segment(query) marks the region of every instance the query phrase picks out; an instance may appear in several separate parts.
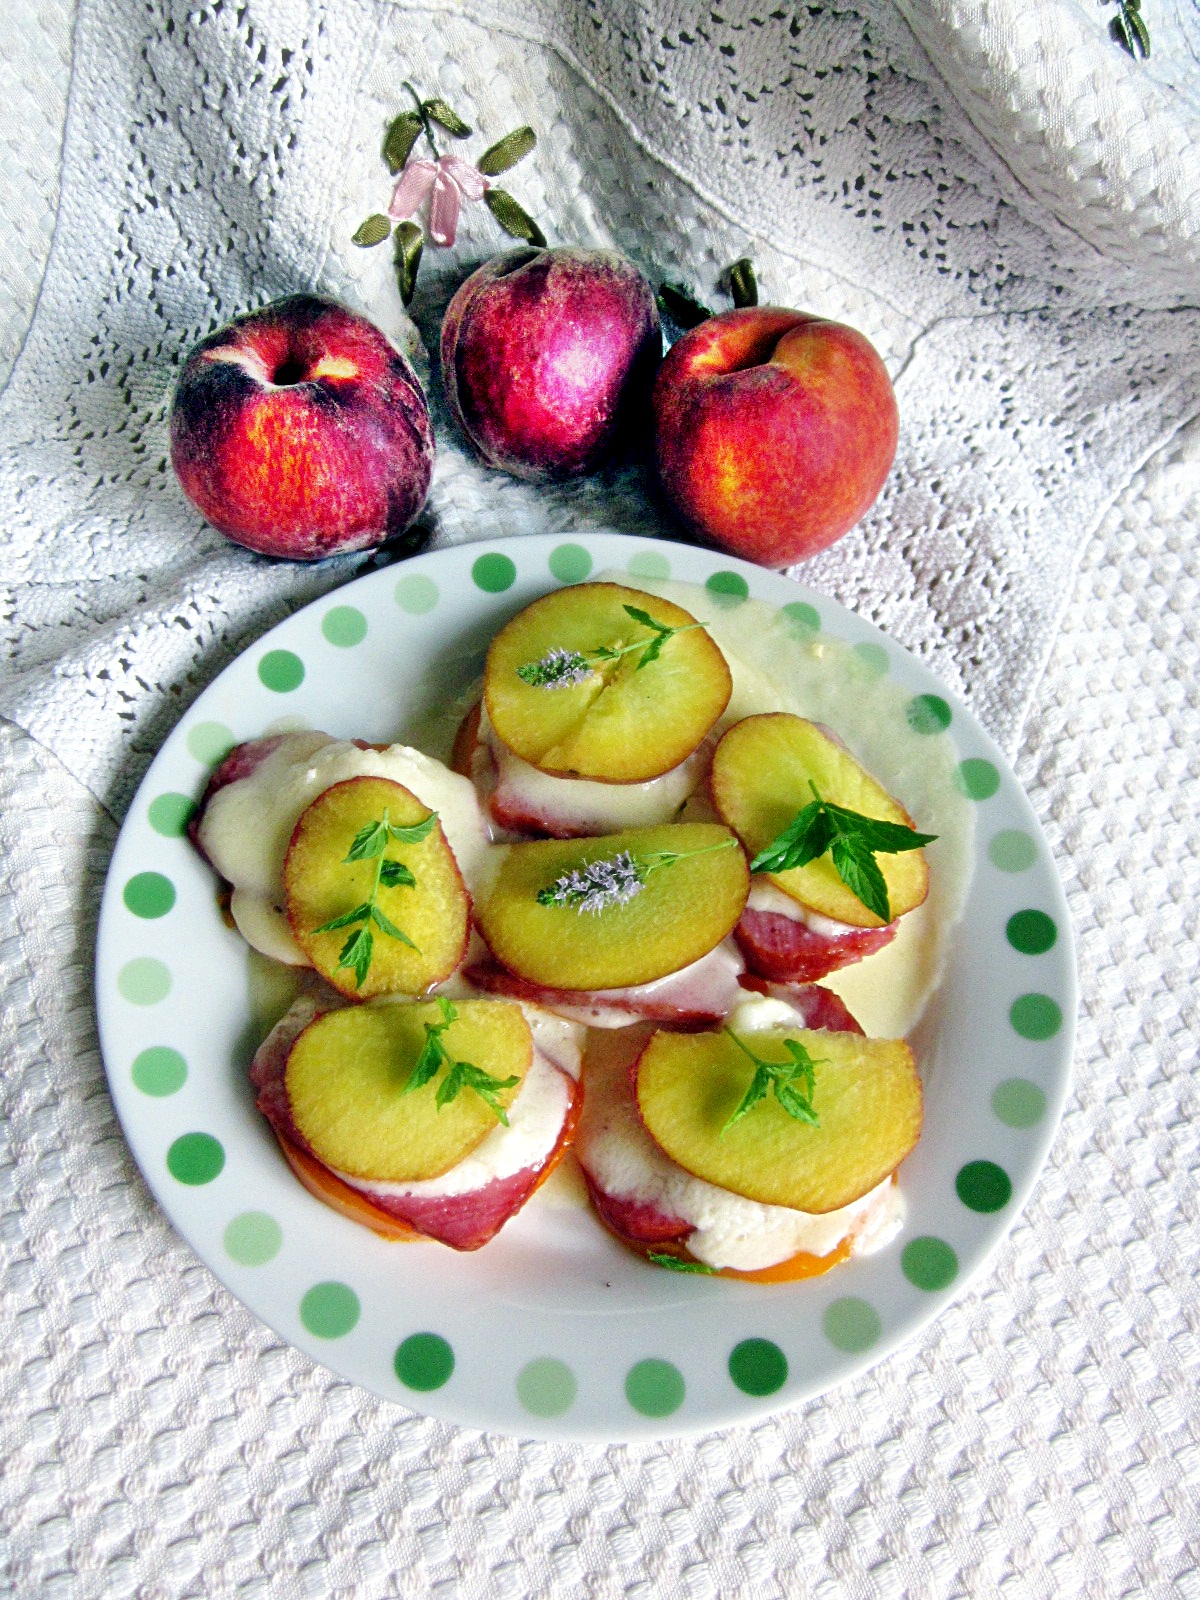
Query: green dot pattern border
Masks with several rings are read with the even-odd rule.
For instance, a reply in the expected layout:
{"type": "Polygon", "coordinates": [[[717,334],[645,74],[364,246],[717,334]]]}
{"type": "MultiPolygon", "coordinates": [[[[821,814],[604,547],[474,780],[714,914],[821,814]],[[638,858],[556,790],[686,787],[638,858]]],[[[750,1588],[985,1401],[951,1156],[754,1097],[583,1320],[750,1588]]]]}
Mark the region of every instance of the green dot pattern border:
{"type": "MultiPolygon", "coordinates": [[[[578,1402],[580,1381],[570,1362],[545,1354],[526,1361],[513,1380],[517,1401],[529,1417],[551,1419],[568,1415],[578,1402]]],[[[629,1365],[621,1384],[630,1409],[647,1419],[666,1419],[681,1410],[689,1384],[680,1366],[660,1356],[645,1356],[629,1365]]],[[[395,1378],[411,1393],[434,1392],[450,1382],[458,1364],[450,1341],[433,1331],[418,1331],[399,1340],[392,1361],[395,1378]]],[[[741,1395],[760,1400],[779,1393],[789,1381],[789,1357],[773,1339],[751,1336],[733,1346],[726,1359],[728,1381],[741,1395]]],[[[324,1342],[343,1338],[359,1324],[363,1304],[352,1285],[333,1278],[311,1285],[296,1308],[306,1332],[324,1342]]],[[[232,1215],[220,1235],[226,1259],[250,1270],[266,1267],[284,1248],[284,1229],[271,1213],[252,1209],[232,1215]]],[[[874,1348],[884,1333],[883,1317],[870,1300],[843,1294],[826,1305],[820,1324],[827,1342],[844,1355],[860,1355],[874,1348]]],[[[215,1184],[225,1170],[226,1150],[215,1134],[193,1129],[178,1134],[167,1147],[165,1169],[185,1189],[215,1184]]],[[[930,1294],[946,1291],[959,1276],[959,1255],[947,1241],[931,1234],[904,1239],[900,1253],[902,1275],[916,1288],[930,1294]]],[[[129,1079],[142,1096],[163,1100],[179,1093],[189,1079],[188,1061],[173,1045],[146,1044],[127,1066],[129,1079]]],[[[978,1214],[998,1213],[1010,1204],[1014,1188],[1007,1170],[982,1156],[959,1166],[953,1185],[961,1205],[978,1214]]],[[[1034,1128],[1047,1114],[1046,1092],[1031,1078],[1013,1076],[994,1086],[988,1103],[997,1123],[1016,1131],[1034,1128]]],[[[176,886],[167,873],[150,864],[127,879],[121,895],[125,910],[142,924],[166,916],[176,906],[176,886]]],[[[116,992],[131,1006],[152,1007],[171,992],[173,974],[158,957],[133,956],[117,971],[116,992]]],[[[1050,914],[1033,905],[1009,913],[1002,932],[1009,949],[1032,959],[1049,953],[1058,941],[1059,929],[1050,914]]],[[[1011,1001],[1008,1019],[1016,1035],[1033,1042],[1051,1039],[1063,1025],[1062,1009],[1054,997],[1031,989],[1011,1001]]],[[[198,808],[193,794],[167,788],[148,801],[144,819],[162,841],[183,840],[198,808]]],[[[985,843],[987,858],[998,873],[1027,873],[1039,859],[1036,838],[1023,828],[996,831],[985,843]]],[[[306,681],[306,663],[293,649],[270,649],[257,660],[258,682],[273,696],[290,694],[306,681]]],[[[358,607],[339,603],[320,616],[321,637],[337,650],[350,650],[367,638],[371,622],[358,607]]],[[[203,769],[219,763],[237,741],[225,723],[209,719],[192,724],[185,734],[186,750],[203,769]]],[[[469,567],[472,584],[487,595],[502,595],[516,583],[518,566],[504,551],[484,550],[469,567]]],[[[398,609],[414,617],[436,610],[443,597],[435,580],[421,572],[407,572],[396,582],[391,594],[398,609]]],[[[546,561],[551,578],[564,585],[584,582],[594,570],[594,557],[586,544],[567,540],[553,547],[546,561]]],[[[935,693],[914,694],[906,707],[907,724],[918,735],[944,734],[955,720],[950,703],[935,693]]],[[[961,793],[978,803],[989,799],[1002,787],[1001,771],[989,760],[970,756],[959,761],[955,777],[961,793]]],[[[715,570],[704,581],[709,598],[721,609],[735,607],[749,597],[749,584],[737,571],[715,570]]],[[[820,611],[806,600],[777,607],[791,638],[811,642],[824,628],[820,611]]],[[[625,562],[631,579],[667,580],[672,570],[667,553],[647,545],[625,562]]],[[[869,677],[883,677],[891,668],[885,648],[868,641],[853,647],[859,666],[869,677]]]]}

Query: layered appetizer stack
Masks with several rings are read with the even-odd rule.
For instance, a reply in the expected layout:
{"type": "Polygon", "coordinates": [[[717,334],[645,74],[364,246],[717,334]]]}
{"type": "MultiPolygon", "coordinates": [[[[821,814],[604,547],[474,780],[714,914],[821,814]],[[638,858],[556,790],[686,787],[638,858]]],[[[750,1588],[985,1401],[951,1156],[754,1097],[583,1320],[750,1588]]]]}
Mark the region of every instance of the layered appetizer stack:
{"type": "Polygon", "coordinates": [[[258,1051],[251,1070],[260,1106],[298,1178],[323,1200],[387,1237],[433,1239],[466,1251],[488,1242],[571,1150],[600,1221],[656,1266],[771,1280],[809,1276],[890,1239],[903,1222],[896,1172],[921,1132],[921,1081],[904,1040],[868,1038],[822,977],[879,951],[927,894],[926,836],[830,730],[784,710],[730,719],[731,666],[705,627],[677,603],[611,582],[555,591],[524,609],[492,641],[480,696],[461,724],[449,768],[406,746],[372,747],[304,731],[242,744],[212,774],[192,835],[228,888],[233,921],[255,949],[316,974],[258,1051]]]}

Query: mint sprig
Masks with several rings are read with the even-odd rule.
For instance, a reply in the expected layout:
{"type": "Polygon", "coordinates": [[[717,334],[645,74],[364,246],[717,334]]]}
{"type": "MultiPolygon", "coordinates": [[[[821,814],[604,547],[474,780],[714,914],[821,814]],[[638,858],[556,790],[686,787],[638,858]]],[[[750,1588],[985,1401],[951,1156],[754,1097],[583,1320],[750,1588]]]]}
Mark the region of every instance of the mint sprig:
{"type": "Polygon", "coordinates": [[[879,854],[896,854],[918,849],[934,841],[938,836],[922,834],[908,826],[870,817],[822,799],[813,781],[808,784],[815,798],[749,863],[751,872],[780,873],[802,867],[829,852],[836,873],[856,897],[887,925],[892,919],[886,882],[875,858],[879,854]]]}
{"type": "Polygon", "coordinates": [[[755,1065],[755,1074],[742,1100],[720,1130],[722,1135],[738,1122],[771,1092],[788,1115],[813,1127],[819,1127],[819,1118],[813,1104],[815,1085],[815,1067],[824,1062],[812,1058],[798,1041],[788,1038],[781,1041],[790,1059],[785,1062],[770,1061],[759,1057],[727,1026],[723,1031],[755,1065]]]}
{"type": "Polygon", "coordinates": [[[643,609],[625,604],[622,609],[635,621],[652,630],[653,637],[648,640],[643,638],[621,646],[599,646],[586,652],[556,647],[537,660],[525,663],[516,669],[517,676],[530,686],[546,688],[567,687],[580,682],[593,675],[592,662],[616,661],[628,654],[643,652],[634,669],[638,672],[658,659],[668,641],[677,634],[705,627],[704,623],[697,622],[676,626],[667,625],[658,621],[643,609]]]}
{"type": "Polygon", "coordinates": [[[715,1275],[716,1269],[708,1264],[680,1257],[666,1252],[648,1251],[645,1258],[652,1264],[676,1272],[692,1274],[715,1275]]]}
{"type": "Polygon", "coordinates": [[[452,1058],[441,1036],[457,1018],[457,1008],[447,999],[439,995],[437,1002],[443,1019],[436,1024],[424,1023],[425,1041],[416,1063],[400,1092],[406,1094],[427,1085],[443,1067],[450,1069],[436,1090],[435,1105],[439,1110],[454,1100],[462,1088],[470,1089],[487,1103],[503,1126],[509,1126],[507,1115],[498,1097],[499,1092],[518,1084],[520,1080],[516,1075],[501,1079],[467,1062],[452,1058]]]}
{"type": "Polygon", "coordinates": [[[354,928],[343,946],[335,970],[349,969],[355,972],[355,987],[361,989],[369,971],[374,952],[374,928],[414,950],[419,949],[411,938],[390,919],[377,903],[380,888],[416,887],[416,879],[407,865],[384,854],[390,840],[405,844],[419,843],[427,837],[438,820],[435,812],[418,824],[406,826],[392,824],[386,807],[381,818],[367,823],[355,836],[343,864],[375,859],[376,867],[368,898],[358,905],[313,929],[314,934],[354,928]]]}

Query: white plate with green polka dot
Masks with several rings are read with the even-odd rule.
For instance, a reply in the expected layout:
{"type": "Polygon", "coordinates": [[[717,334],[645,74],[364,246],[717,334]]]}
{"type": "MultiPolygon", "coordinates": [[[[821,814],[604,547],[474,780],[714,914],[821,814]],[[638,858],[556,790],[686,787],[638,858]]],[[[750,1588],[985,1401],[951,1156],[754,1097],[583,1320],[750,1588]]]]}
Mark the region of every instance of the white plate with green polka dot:
{"type": "Polygon", "coordinates": [[[295,614],[234,662],[191,707],[152,765],[126,820],[113,859],[100,922],[96,985],[103,1052],[116,1107],[139,1165],[171,1221],[230,1290],[293,1345],[382,1397],[459,1423],[528,1437],[606,1440],[665,1437],[746,1422],[819,1393],[874,1364],[936,1316],[996,1250],[1038,1177],[1066,1094],[1075,1007],[1073,946],[1063,896],[1034,814],[996,746],[921,664],[862,620],[785,578],[710,552],[602,532],[567,539],[539,537],[439,551],[368,575],[295,614]],[[232,744],[287,725],[319,727],[337,736],[428,743],[442,707],[480,672],[486,643],[505,620],[540,593],[606,568],[703,584],[726,607],[752,597],[778,606],[799,634],[839,637],[899,686],[912,730],[952,741],[960,789],[975,805],[974,881],[945,981],[922,1026],[926,1113],[922,1139],[902,1170],[908,1222],[894,1245],[806,1282],[767,1286],[661,1271],[623,1250],[581,1209],[533,1202],[484,1250],[465,1256],[433,1244],[391,1245],[318,1203],[293,1179],[254,1104],[245,1069],[280,1003],[259,963],[221,919],[213,879],[184,833],[211,766],[232,744]]]}

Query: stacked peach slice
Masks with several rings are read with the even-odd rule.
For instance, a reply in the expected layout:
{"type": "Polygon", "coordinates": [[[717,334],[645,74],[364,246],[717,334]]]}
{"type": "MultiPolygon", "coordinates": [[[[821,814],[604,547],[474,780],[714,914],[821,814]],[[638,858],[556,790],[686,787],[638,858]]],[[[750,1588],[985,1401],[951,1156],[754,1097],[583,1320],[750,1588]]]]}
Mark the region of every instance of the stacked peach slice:
{"type": "MultiPolygon", "coordinates": [[[[815,796],[864,818],[912,828],[909,815],[828,730],[797,716],[777,712],[749,717],[729,728],[716,748],[709,783],[716,812],[736,833],[756,860],[815,796]]],[[[769,981],[811,982],[877,951],[894,939],[899,919],[926,900],[929,868],[920,849],[882,855],[878,860],[890,916],[886,919],[868,907],[840,876],[829,853],[790,870],[762,872],[761,879],[776,892],[768,897],[753,893],[735,935],[751,970],[769,981]]]]}
{"type": "Polygon", "coordinates": [[[553,592],[524,609],[499,632],[488,651],[481,704],[468,713],[456,745],[454,765],[474,778],[497,825],[517,835],[587,836],[668,821],[702,781],[708,763],[705,741],[728,705],[733,682],[720,649],[690,613],[669,601],[614,583],[590,583],[553,592]]]}

